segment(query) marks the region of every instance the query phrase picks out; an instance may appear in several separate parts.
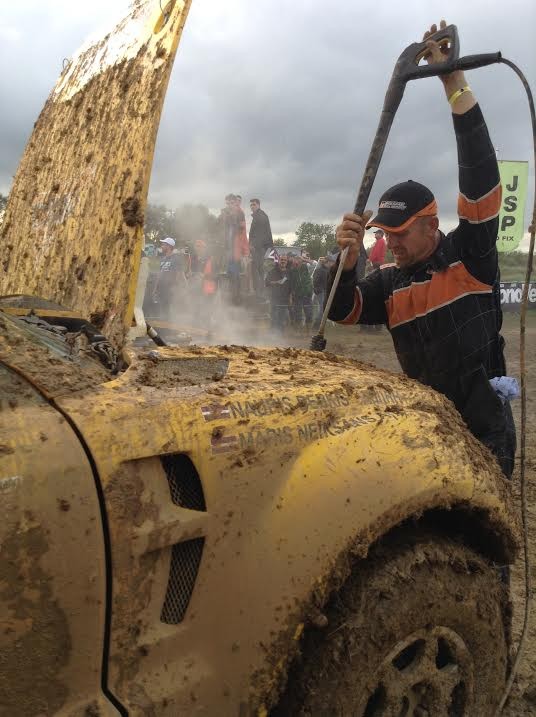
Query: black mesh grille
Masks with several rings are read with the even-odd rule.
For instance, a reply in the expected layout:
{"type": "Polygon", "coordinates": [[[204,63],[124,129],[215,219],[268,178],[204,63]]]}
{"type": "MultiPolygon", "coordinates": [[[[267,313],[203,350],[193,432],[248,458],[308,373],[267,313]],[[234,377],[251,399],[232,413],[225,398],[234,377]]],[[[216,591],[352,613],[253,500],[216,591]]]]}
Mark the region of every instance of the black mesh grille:
{"type": "Polygon", "coordinates": [[[178,624],[183,620],[192,594],[198,572],[205,540],[203,537],[175,544],[172,549],[170,571],[166,595],[161,614],[161,621],[170,624],[178,624]]]}
{"type": "Polygon", "coordinates": [[[168,480],[171,496],[173,503],[184,508],[201,511],[206,511],[206,506],[203,491],[200,479],[195,467],[189,458],[183,454],[161,456],[160,459],[168,480]]]}

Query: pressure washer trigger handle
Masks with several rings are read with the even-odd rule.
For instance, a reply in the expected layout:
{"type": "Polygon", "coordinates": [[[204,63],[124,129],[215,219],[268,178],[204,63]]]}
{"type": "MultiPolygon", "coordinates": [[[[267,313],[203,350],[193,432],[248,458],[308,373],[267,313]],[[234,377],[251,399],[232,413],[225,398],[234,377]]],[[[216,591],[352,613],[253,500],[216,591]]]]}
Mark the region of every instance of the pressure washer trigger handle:
{"type": "Polygon", "coordinates": [[[400,56],[396,65],[394,75],[403,82],[424,77],[436,76],[453,72],[456,68],[456,63],[459,58],[459,39],[456,25],[450,25],[429,36],[424,42],[410,44],[400,56]],[[426,42],[433,40],[444,46],[448,46],[448,53],[443,62],[428,64],[419,64],[429,51],[426,42]]]}

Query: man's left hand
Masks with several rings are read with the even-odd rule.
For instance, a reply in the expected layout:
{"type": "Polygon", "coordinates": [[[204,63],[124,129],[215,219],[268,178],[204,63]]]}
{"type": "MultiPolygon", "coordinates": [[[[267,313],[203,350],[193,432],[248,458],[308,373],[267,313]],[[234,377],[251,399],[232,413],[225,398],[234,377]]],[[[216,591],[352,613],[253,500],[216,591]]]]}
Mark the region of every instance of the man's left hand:
{"type": "MultiPolygon", "coordinates": [[[[438,28],[436,24],[432,24],[429,30],[424,33],[423,40],[426,44],[429,51],[425,58],[429,64],[445,62],[448,56],[449,49],[445,44],[441,44],[434,40],[427,39],[437,32],[438,28]]],[[[451,97],[456,91],[468,86],[463,71],[458,70],[445,75],[439,75],[444,86],[447,99],[451,97]]],[[[470,109],[476,102],[470,90],[462,96],[454,105],[452,109],[454,114],[462,114],[470,109]]],[[[447,26],[446,20],[442,19],[439,25],[439,30],[444,30],[447,26]]]]}

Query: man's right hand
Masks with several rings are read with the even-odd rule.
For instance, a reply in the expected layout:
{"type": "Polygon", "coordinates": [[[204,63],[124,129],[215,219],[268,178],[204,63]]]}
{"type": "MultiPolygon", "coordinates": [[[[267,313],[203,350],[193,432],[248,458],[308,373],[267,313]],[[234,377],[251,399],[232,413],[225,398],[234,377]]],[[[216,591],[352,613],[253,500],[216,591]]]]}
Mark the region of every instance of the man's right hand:
{"type": "Polygon", "coordinates": [[[349,270],[355,267],[360,253],[366,226],[372,215],[372,211],[368,210],[361,216],[351,213],[345,214],[341,223],[336,230],[336,235],[337,243],[342,250],[348,246],[348,252],[343,269],[349,270]]]}

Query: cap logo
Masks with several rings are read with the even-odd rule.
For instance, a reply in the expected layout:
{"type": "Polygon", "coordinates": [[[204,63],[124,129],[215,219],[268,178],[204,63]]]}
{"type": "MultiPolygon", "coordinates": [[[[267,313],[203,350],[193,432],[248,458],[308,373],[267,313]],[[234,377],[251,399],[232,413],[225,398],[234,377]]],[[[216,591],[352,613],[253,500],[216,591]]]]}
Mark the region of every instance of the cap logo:
{"type": "Polygon", "coordinates": [[[380,209],[390,209],[405,210],[407,207],[407,203],[400,201],[391,201],[387,200],[381,202],[379,206],[380,209]]]}

